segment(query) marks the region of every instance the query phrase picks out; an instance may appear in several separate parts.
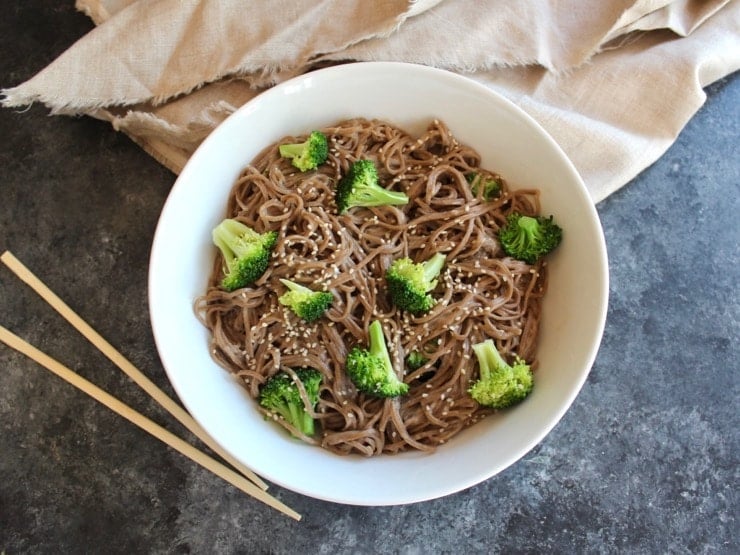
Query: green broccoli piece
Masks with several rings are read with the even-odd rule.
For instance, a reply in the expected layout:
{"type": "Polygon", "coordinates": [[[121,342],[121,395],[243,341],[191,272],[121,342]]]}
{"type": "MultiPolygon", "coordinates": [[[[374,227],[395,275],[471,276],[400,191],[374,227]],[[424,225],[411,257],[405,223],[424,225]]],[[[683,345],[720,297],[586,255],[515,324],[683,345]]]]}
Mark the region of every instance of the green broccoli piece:
{"type": "Polygon", "coordinates": [[[314,169],[327,160],[328,154],[328,141],[326,135],[319,131],[313,131],[304,142],[300,143],[286,144],[280,145],[278,150],[281,157],[292,159],[291,160],[292,165],[303,172],[314,169]]]}
{"type": "Polygon", "coordinates": [[[220,250],[224,259],[224,276],[221,286],[229,292],[251,284],[261,276],[267,268],[272,250],[277,240],[278,234],[274,231],[270,231],[260,234],[241,222],[233,219],[224,219],[212,232],[213,242],[220,250]]]}
{"type": "Polygon", "coordinates": [[[312,322],[320,318],[333,302],[334,298],[331,293],[323,291],[314,291],[309,288],[286,279],[279,280],[290,290],[278,298],[280,303],[287,306],[298,316],[307,322],[312,322]]]}
{"type": "Polygon", "coordinates": [[[410,386],[398,378],[392,366],[381,324],[377,321],[373,321],[369,327],[369,350],[355,346],[349,353],[346,360],[346,372],[356,386],[358,390],[377,397],[394,397],[406,394],[410,386]]]}
{"type": "Polygon", "coordinates": [[[500,409],[506,408],[522,401],[533,390],[533,375],[529,366],[517,356],[513,366],[509,365],[503,358],[498,351],[493,340],[489,339],[472,346],[479,364],[480,379],[469,388],[469,392],[473,399],[483,406],[500,409]]]}
{"type": "Polygon", "coordinates": [[[429,359],[424,356],[421,352],[417,351],[412,351],[408,353],[405,359],[405,363],[407,368],[412,371],[419,369],[427,363],[429,359]]]}
{"type": "MultiPolygon", "coordinates": [[[[436,352],[439,343],[439,339],[428,342],[422,346],[420,350],[415,350],[408,353],[404,360],[407,370],[412,373],[429,363],[431,355],[436,352]]],[[[438,358],[431,367],[427,369],[420,375],[416,378],[421,382],[426,382],[434,376],[440,364],[440,360],[438,358]]]]}
{"type": "Polygon", "coordinates": [[[468,172],[465,177],[470,186],[472,193],[477,196],[479,192],[479,189],[482,185],[482,197],[486,200],[490,200],[499,196],[501,189],[501,185],[500,181],[492,176],[483,174],[476,172],[468,172]]]}
{"type": "Polygon", "coordinates": [[[503,249],[508,255],[531,264],[536,263],[538,259],[555,249],[560,244],[562,237],[562,230],[553,220],[552,215],[548,218],[542,216],[530,217],[514,212],[507,217],[506,224],[500,229],[498,234],[500,243],[503,249]]]}
{"type": "MultiPolygon", "coordinates": [[[[307,410],[299,389],[291,376],[286,371],[280,371],[267,380],[260,390],[258,401],[261,406],[269,411],[280,416],[290,425],[305,435],[310,436],[315,432],[315,420],[307,410]]],[[[295,370],[296,375],[303,385],[307,395],[310,407],[314,408],[319,398],[319,390],[322,379],[321,373],[313,368],[300,368],[295,370]]]]}
{"type": "Polygon", "coordinates": [[[387,190],[379,185],[377,169],[371,160],[358,160],[351,164],[348,172],[339,182],[336,189],[336,201],[340,215],[350,208],[358,206],[365,207],[387,205],[402,205],[408,203],[409,199],[405,193],[387,190]]]}
{"type": "Polygon", "coordinates": [[[397,307],[415,314],[420,314],[429,311],[436,302],[429,292],[437,286],[437,279],[443,267],[446,256],[440,253],[436,253],[427,262],[415,263],[409,258],[396,259],[387,270],[386,279],[391,299],[397,307]]]}

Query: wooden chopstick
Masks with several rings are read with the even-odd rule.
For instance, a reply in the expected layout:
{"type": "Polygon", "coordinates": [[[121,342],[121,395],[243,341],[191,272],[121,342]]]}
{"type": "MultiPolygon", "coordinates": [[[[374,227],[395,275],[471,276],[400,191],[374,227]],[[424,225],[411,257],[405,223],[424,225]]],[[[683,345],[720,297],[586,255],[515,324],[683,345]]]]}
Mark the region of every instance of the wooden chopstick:
{"type": "Polygon", "coordinates": [[[301,520],[301,515],[288,507],[240,475],[204,453],[123,403],[118,399],[63,365],[0,325],[0,340],[7,345],[32,359],[69,383],[179,452],[239,489],[296,520],[301,520]]]}
{"type": "Polygon", "coordinates": [[[185,427],[233,467],[265,491],[268,486],[262,479],[222,449],[188,413],[157,386],[76,313],[24,265],[10,251],[5,251],[0,257],[1,261],[20,279],[27,284],[98,349],[185,427]]]}

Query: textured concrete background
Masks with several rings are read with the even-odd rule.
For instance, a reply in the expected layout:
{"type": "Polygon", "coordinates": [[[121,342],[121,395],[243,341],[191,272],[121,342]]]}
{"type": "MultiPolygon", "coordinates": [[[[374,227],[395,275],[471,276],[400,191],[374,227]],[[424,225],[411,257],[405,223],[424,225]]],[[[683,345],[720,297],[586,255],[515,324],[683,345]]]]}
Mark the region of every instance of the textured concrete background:
{"type": "MultiPolygon", "coordinates": [[[[248,498],[8,348],[0,345],[0,552],[7,553],[516,553],[740,553],[738,490],[738,324],[740,137],[740,78],[736,75],[708,88],[709,100],[666,155],[629,185],[599,205],[611,261],[611,297],[606,331],[598,359],[580,396],[553,432],[521,461],[487,482],[447,498],[410,506],[377,508],[349,507],[318,501],[273,486],[272,492],[305,516],[299,524],[248,498]]],[[[148,252],[158,215],[174,177],[123,136],[95,120],[50,117],[39,107],[20,113],[0,109],[0,250],[10,249],[165,391],[172,393],[154,347],[146,312],[148,252]]],[[[181,428],[8,271],[0,267],[0,322],[174,432],[181,428]]],[[[63,1],[10,2],[0,25],[0,86],[12,86],[32,76],[92,27],[88,19],[63,1]]]]}

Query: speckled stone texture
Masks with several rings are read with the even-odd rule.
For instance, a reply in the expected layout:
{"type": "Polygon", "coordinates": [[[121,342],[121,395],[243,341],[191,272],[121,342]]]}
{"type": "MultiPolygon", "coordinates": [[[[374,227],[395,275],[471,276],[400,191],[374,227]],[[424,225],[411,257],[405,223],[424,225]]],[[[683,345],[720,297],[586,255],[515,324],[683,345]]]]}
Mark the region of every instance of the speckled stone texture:
{"type": "MultiPolygon", "coordinates": [[[[547,438],[518,463],[482,484],[446,498],[410,506],[371,508],[345,506],[314,500],[274,486],[270,491],[305,516],[298,524],[242,494],[18,354],[0,344],[0,553],[497,553],[740,553],[738,492],[738,346],[740,306],[738,299],[740,79],[737,75],[709,87],[709,101],[663,158],[622,190],[598,205],[610,254],[611,282],[610,308],[603,343],[589,379],[570,410],[547,438]]],[[[11,249],[77,311],[168,393],[172,392],[156,353],[147,315],[147,263],[158,214],[175,178],[127,139],[96,120],[49,117],[37,106],[23,113],[0,109],[0,250],[11,249]]],[[[174,432],[181,428],[5,268],[0,268],[0,322],[174,432]]],[[[65,1],[7,2],[0,24],[0,86],[12,86],[32,76],[92,26],[65,1]]]]}

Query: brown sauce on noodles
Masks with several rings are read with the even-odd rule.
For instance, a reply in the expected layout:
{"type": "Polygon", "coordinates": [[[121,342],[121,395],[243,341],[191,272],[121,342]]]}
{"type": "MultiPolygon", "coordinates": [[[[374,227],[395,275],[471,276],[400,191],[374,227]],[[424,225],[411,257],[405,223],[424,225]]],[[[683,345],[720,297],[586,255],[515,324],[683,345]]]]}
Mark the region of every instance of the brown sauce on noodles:
{"type": "Polygon", "coordinates": [[[410,449],[431,450],[492,411],[479,406],[466,391],[477,376],[477,364],[470,345],[492,337],[501,353],[515,353],[532,364],[547,273],[542,262],[534,266],[504,256],[495,234],[512,210],[531,215],[539,214],[538,190],[510,190],[503,179],[501,196],[489,201],[473,194],[465,174],[481,170],[478,152],[457,142],[443,123],[434,120],[422,136],[414,137],[386,122],[355,119],[323,129],[330,141],[329,160],[315,171],[301,173],[277,153],[279,143],[302,141],[304,137],[289,137],[263,150],[241,174],[229,196],[226,216],[238,219],[258,231],[277,230],[280,235],[268,270],[253,286],[228,293],[218,287],[222,275],[220,254],[214,262],[208,291],[196,301],[196,312],[212,334],[212,355],[219,364],[235,374],[254,399],[267,378],[280,370],[310,366],[324,374],[317,411],[317,435],[301,439],[340,454],[374,455],[395,453],[410,449]],[[410,394],[394,399],[378,399],[358,393],[344,371],[344,359],[354,344],[366,345],[368,324],[377,318],[382,322],[395,370],[404,369],[404,357],[413,350],[423,350],[429,362],[414,372],[403,371],[403,378],[410,386],[410,394]],[[438,252],[448,257],[433,296],[439,300],[429,313],[414,317],[394,308],[386,296],[384,272],[395,258],[406,256],[420,263],[438,252]],[[334,198],[335,184],[353,161],[364,158],[376,161],[382,185],[408,194],[408,205],[352,209],[338,216],[334,198]],[[335,302],[322,319],[307,325],[276,300],[284,291],[280,277],[334,293],[335,302]]]}

